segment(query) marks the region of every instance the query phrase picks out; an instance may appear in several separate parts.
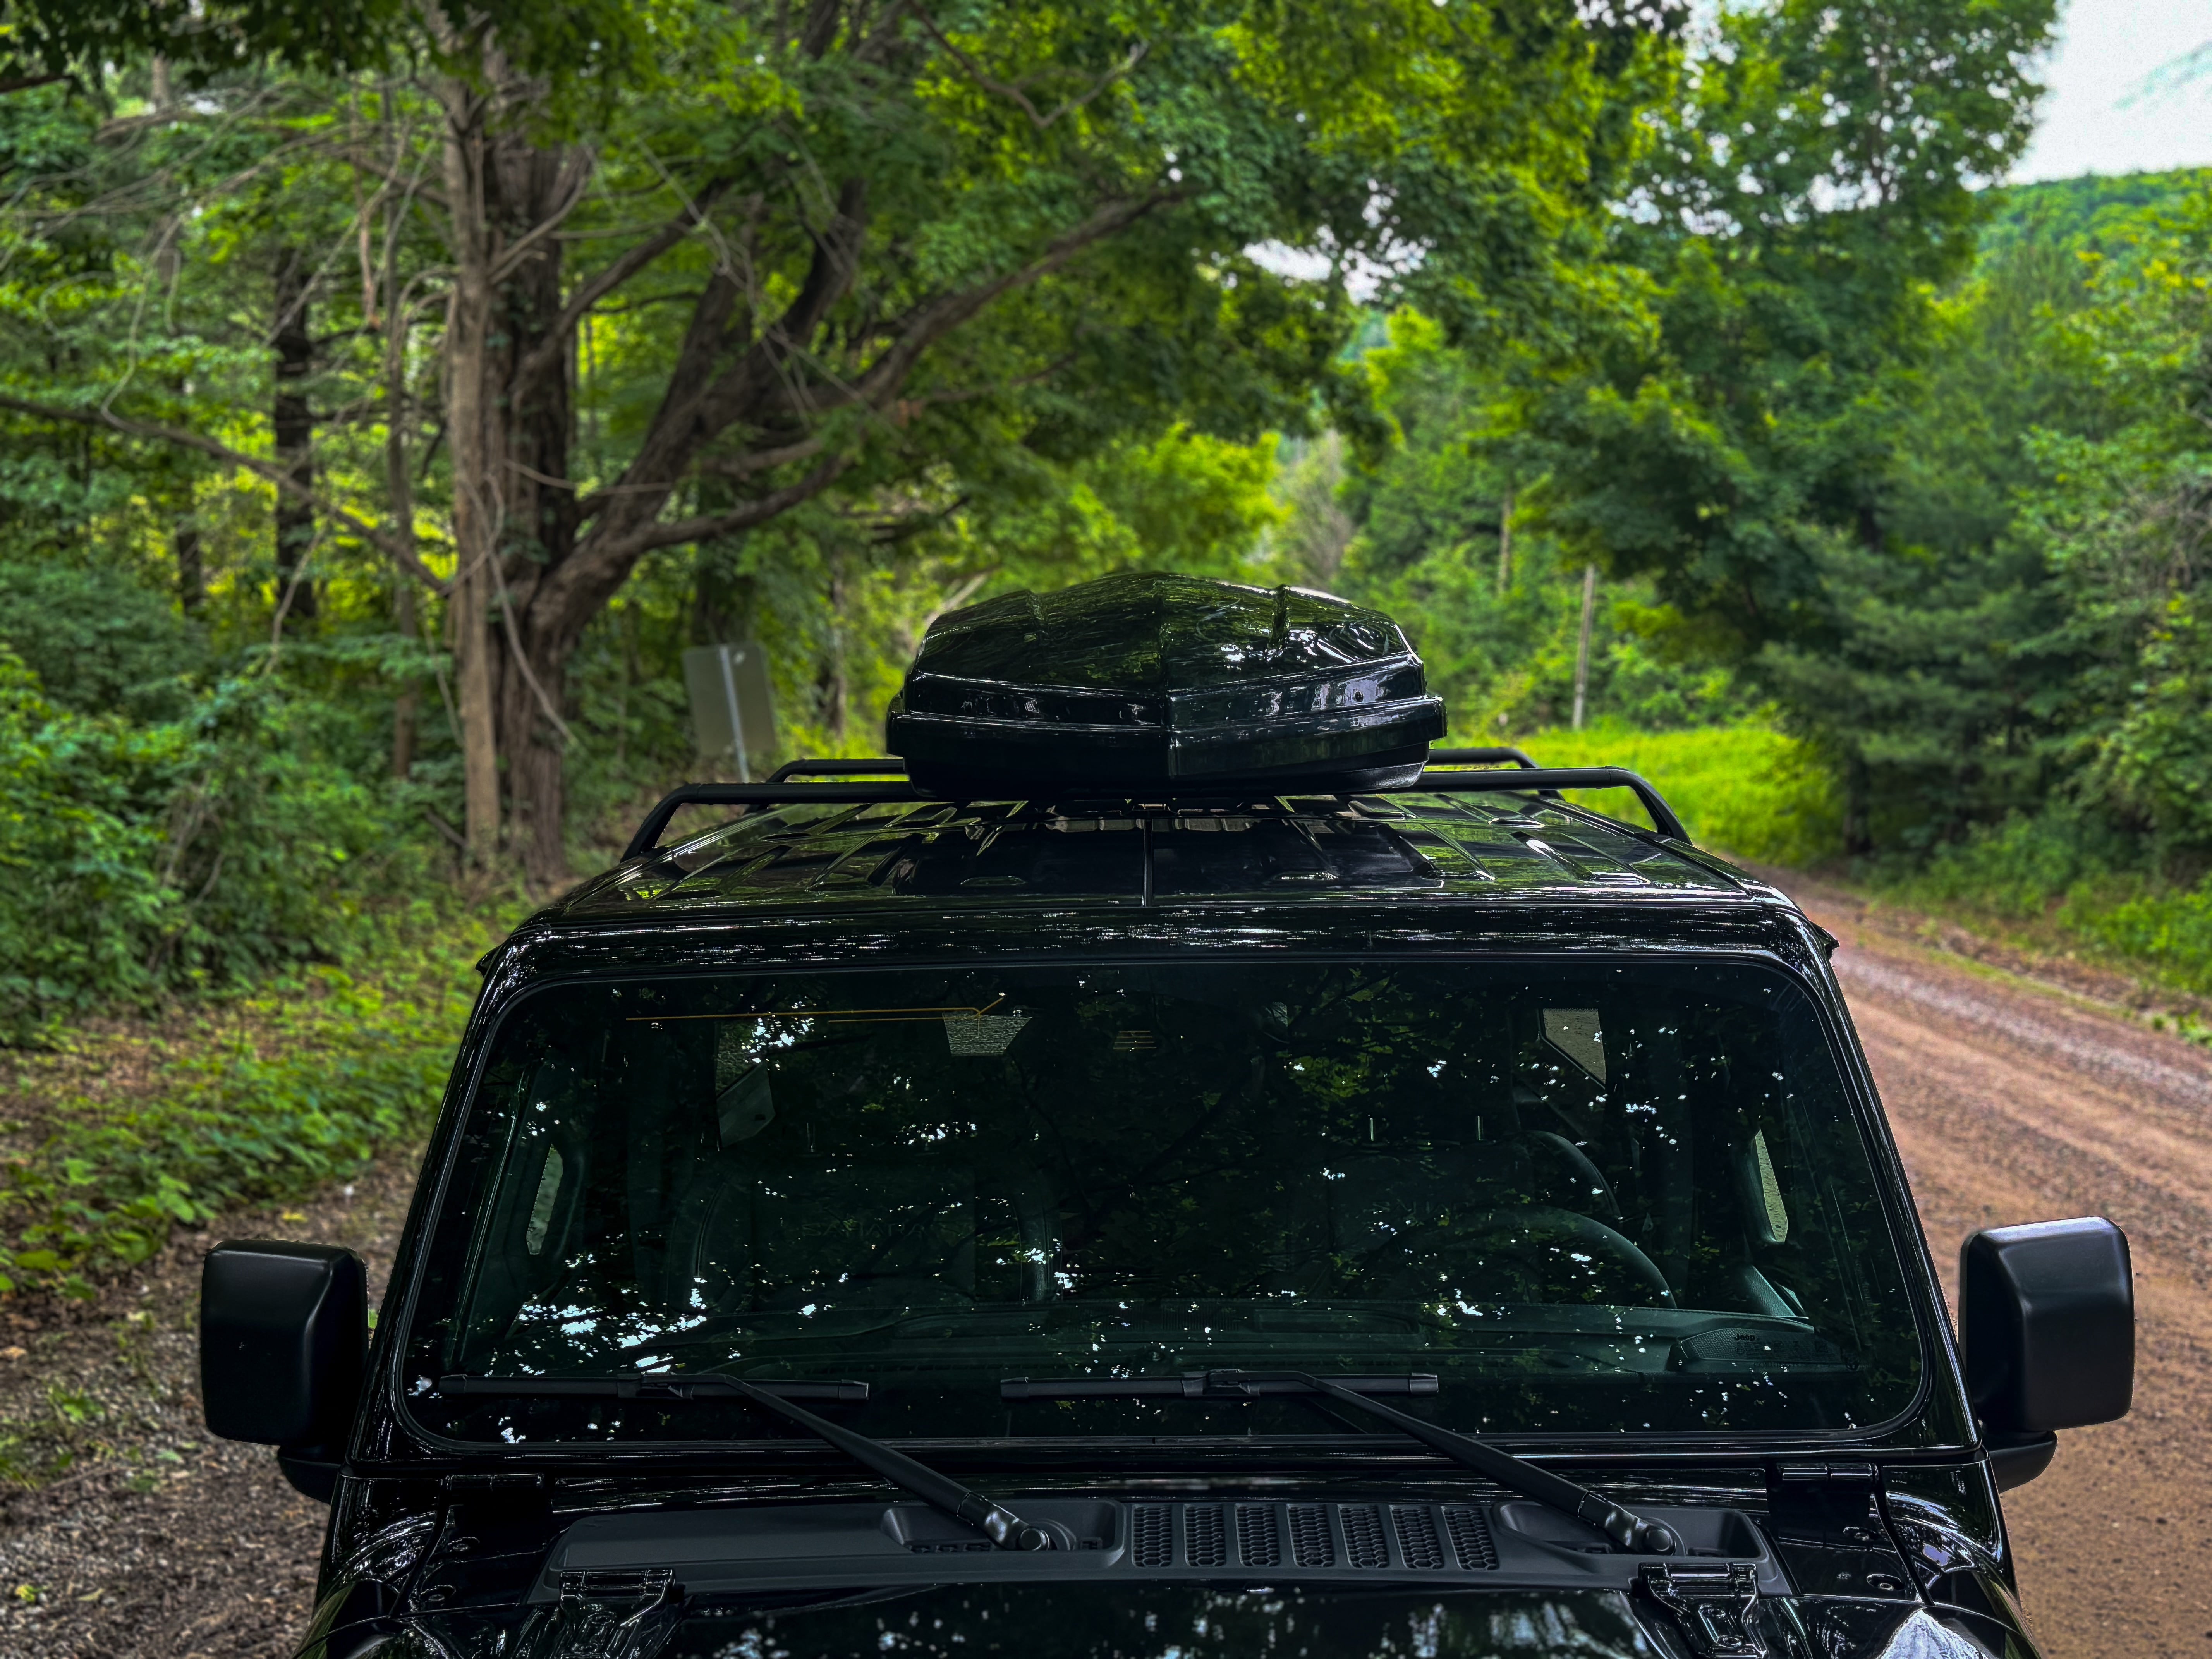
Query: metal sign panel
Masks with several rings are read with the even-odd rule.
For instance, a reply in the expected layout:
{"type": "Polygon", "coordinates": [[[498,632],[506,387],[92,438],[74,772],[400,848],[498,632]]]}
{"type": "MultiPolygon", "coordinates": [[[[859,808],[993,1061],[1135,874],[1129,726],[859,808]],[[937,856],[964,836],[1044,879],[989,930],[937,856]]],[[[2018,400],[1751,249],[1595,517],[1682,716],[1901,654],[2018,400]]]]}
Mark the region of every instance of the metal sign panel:
{"type": "Polygon", "coordinates": [[[750,781],[752,771],[769,760],[777,750],[772,690],[765,651],[754,641],[691,647],[681,655],[697,756],[714,765],[732,764],[741,781],[750,781]]]}

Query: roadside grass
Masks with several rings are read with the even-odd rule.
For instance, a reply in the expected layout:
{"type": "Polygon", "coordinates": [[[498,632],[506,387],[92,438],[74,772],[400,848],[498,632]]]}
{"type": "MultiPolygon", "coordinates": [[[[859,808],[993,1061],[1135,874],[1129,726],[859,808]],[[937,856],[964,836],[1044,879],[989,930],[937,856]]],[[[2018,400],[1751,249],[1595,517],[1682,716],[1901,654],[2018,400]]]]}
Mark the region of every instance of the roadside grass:
{"type": "Polygon", "coordinates": [[[453,894],[441,910],[428,900],[384,921],[384,939],[346,969],[325,965],[293,970],[241,996],[175,1007],[156,1018],[119,1017],[53,1030],[46,1048],[0,1052],[0,1291],[40,1291],[90,1297],[94,1284],[151,1257],[178,1224],[200,1225],[240,1204],[284,1201],[359,1171],[379,1149],[427,1132],[475,994],[474,962],[520,918],[516,904],[465,905],[453,894]]]}
{"type": "MultiPolygon", "coordinates": [[[[1717,852],[1759,862],[1804,866],[1833,857],[1840,846],[1841,803],[1834,782],[1798,740],[1758,724],[1652,732],[1604,721],[1583,729],[1539,732],[1517,740],[1519,747],[1543,766],[1619,765],[1638,772],[1652,783],[1683,821],[1694,841],[1717,852]]],[[[1647,822],[1633,796],[1623,792],[1569,792],[1577,804],[1635,822],[1647,822]]]]}
{"type": "MultiPolygon", "coordinates": [[[[2036,818],[2015,817],[1911,864],[1878,862],[1852,872],[1859,884],[1889,902],[1942,915],[2018,947],[2124,971],[2161,989],[2195,997],[2212,997],[2212,877],[2183,879],[2126,864],[2138,850],[2084,843],[2075,825],[2056,813],[2036,818]]],[[[2202,1029],[2187,1021],[2192,1037],[2202,1029]]]]}
{"type": "MultiPolygon", "coordinates": [[[[2009,947],[2122,973],[2163,993],[2212,1000],[2212,877],[2179,880],[2140,867],[2144,850],[2057,809],[1989,827],[1924,855],[1844,861],[1840,852],[1841,799],[1834,781],[1800,742],[1759,725],[1648,732],[1604,722],[1580,731],[1543,731],[1519,739],[1518,745],[1544,766],[1623,765],[1653,781],[1700,844],[1748,861],[1814,872],[1887,904],[1942,919],[2009,947]]],[[[1632,798],[1620,792],[1573,792],[1573,799],[1612,815],[1644,821],[1632,798]]],[[[2164,1017],[2170,1028],[2212,1047],[2212,1027],[2193,1012],[2164,1017]]]]}
{"type": "MultiPolygon", "coordinates": [[[[2138,845],[2103,837],[2059,811],[1995,825],[1923,856],[1844,861],[1840,853],[1841,798],[1835,783],[1801,742],[1757,724],[1650,733],[1603,721],[1581,731],[1543,731],[1519,738],[1517,745],[1544,766],[1620,765],[1642,774],[1659,789],[1700,844],[1751,862],[1813,871],[1889,905],[1937,917],[2009,947],[2118,972],[2164,992],[2212,999],[2212,878],[2178,881],[2128,866],[2143,856],[2138,845]]],[[[1636,822],[1645,821],[1632,797],[1620,792],[1571,792],[1577,802],[1636,822]]],[[[2212,1029],[2192,1012],[2166,1016],[2168,1026],[2212,1047],[2212,1029]]]]}

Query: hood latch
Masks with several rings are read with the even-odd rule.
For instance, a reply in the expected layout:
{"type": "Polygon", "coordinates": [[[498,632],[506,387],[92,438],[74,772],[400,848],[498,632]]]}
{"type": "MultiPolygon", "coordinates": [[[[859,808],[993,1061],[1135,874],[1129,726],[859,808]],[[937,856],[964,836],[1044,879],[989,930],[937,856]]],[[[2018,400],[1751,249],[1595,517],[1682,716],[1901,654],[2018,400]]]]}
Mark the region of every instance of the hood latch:
{"type": "Polygon", "coordinates": [[[1767,1659],[1768,1648],[1753,1630],[1751,1619],[1760,1595],[1754,1570],[1747,1563],[1647,1561],[1641,1568],[1641,1582],[1647,1593],[1678,1622],[1699,1659],[1767,1659]]]}

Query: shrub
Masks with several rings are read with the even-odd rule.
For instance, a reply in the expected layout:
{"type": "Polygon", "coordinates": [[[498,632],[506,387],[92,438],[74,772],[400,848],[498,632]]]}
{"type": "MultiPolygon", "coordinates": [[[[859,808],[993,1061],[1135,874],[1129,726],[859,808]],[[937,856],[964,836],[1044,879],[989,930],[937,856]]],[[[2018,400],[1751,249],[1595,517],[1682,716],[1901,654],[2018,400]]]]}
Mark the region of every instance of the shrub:
{"type": "MultiPolygon", "coordinates": [[[[1841,805],[1833,781],[1804,744],[1768,727],[1753,724],[1654,732],[1605,721],[1580,732],[1550,730],[1521,739],[1520,746],[1543,766],[1620,765],[1638,772],[1656,786],[1698,842],[1746,860],[1787,865],[1806,865],[1834,854],[1840,844],[1841,805]]],[[[1614,792],[1576,792],[1577,801],[1609,814],[1642,821],[1632,797],[1614,792]]]]}
{"type": "Polygon", "coordinates": [[[395,830],[389,803],[318,753],[283,686],[264,676],[229,681],[195,698],[188,719],[150,726],[56,708],[22,661],[0,646],[0,1041],[21,1042],[63,1015],[110,1003],[143,1003],[166,991],[233,986],[285,963],[344,960],[368,930],[368,901],[392,861],[415,856],[395,830]]]}

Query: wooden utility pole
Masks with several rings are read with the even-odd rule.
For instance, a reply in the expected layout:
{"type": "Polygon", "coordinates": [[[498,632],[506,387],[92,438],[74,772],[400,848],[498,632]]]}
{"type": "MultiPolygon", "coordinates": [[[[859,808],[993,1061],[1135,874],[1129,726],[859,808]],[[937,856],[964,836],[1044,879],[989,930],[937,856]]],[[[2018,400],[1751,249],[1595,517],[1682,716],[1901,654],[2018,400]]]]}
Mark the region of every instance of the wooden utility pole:
{"type": "Polygon", "coordinates": [[[1589,652],[1596,580],[1595,563],[1589,562],[1585,567],[1574,680],[1571,726],[1577,731],[1583,729],[1585,720],[1589,652]]]}

